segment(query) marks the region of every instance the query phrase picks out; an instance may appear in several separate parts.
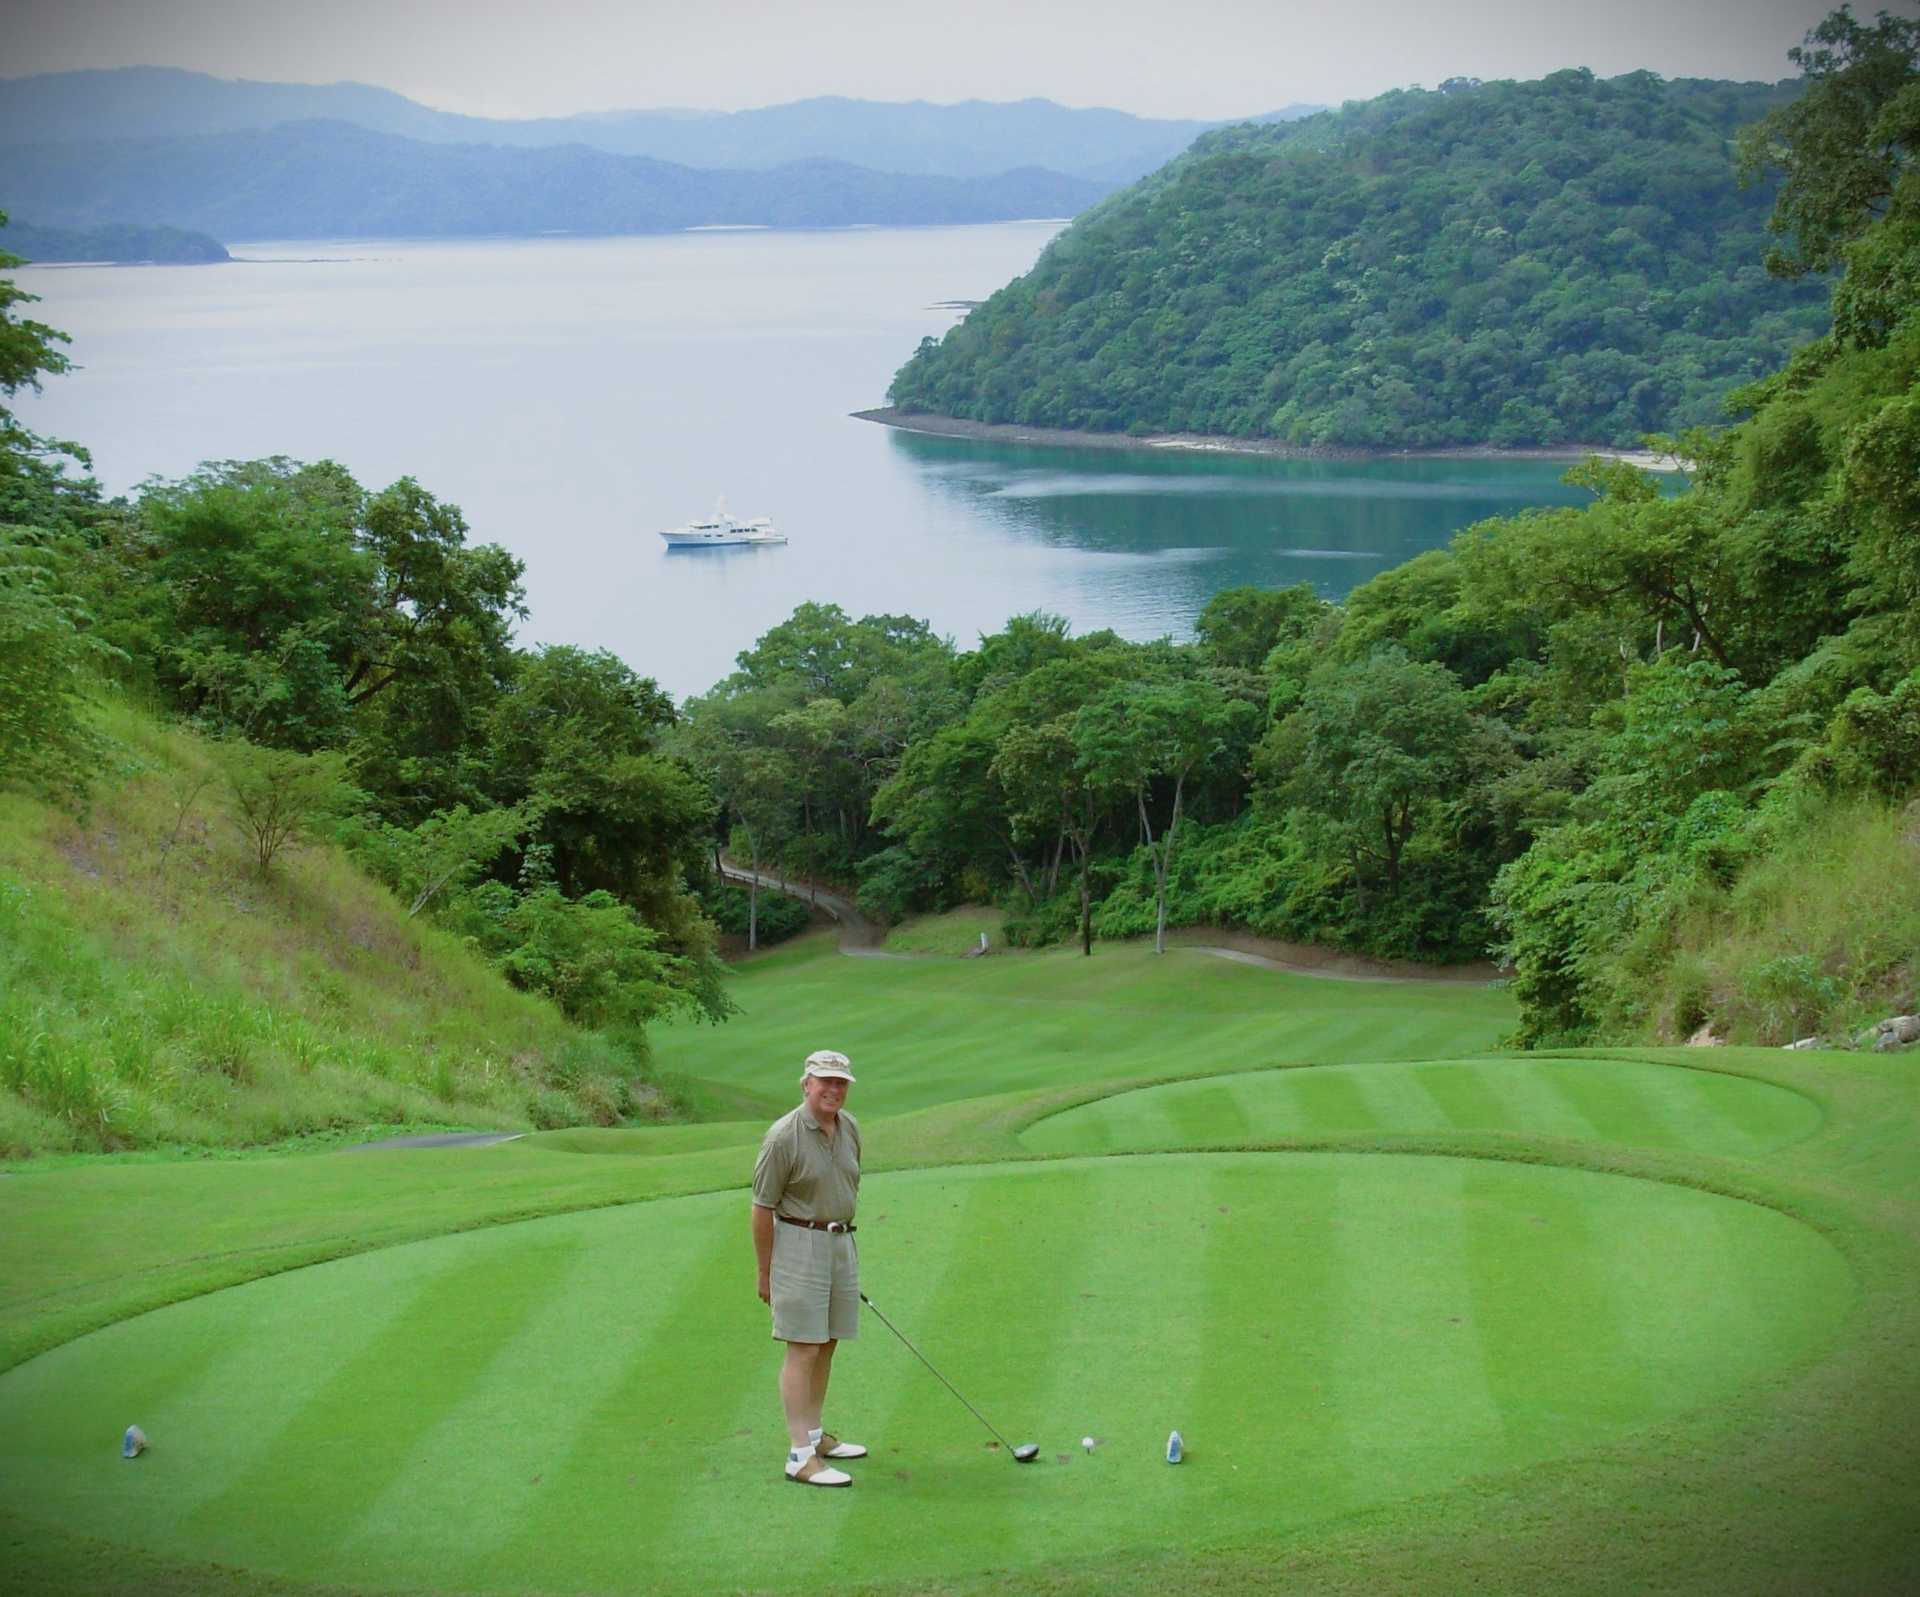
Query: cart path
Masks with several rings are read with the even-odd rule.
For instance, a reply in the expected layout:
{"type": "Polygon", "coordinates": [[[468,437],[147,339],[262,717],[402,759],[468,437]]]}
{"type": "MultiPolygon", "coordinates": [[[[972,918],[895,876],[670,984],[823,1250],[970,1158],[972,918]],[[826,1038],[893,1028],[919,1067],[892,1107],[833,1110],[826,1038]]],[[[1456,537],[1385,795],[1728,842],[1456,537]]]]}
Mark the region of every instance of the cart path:
{"type": "Polygon", "coordinates": [[[757,881],[762,887],[810,902],[834,918],[840,927],[840,953],[857,957],[906,959],[914,956],[886,951],[878,946],[884,934],[882,928],[862,915],[850,900],[827,889],[783,881],[769,872],[756,873],[723,861],[720,869],[726,878],[742,885],[757,881]]]}
{"type": "MultiPolygon", "coordinates": [[[[1409,961],[1385,961],[1211,928],[1169,931],[1168,948],[1179,948],[1261,968],[1321,979],[1371,983],[1456,983],[1485,986],[1501,978],[1492,964],[1425,966],[1409,961]]],[[[787,882],[763,871],[756,876],[762,887],[815,903],[840,925],[840,953],[857,957],[895,959],[940,958],[947,956],[902,954],[878,947],[885,931],[862,915],[852,901],[827,889],[787,882]]],[[[754,873],[723,861],[722,872],[727,878],[743,885],[755,879],[754,873]]]]}

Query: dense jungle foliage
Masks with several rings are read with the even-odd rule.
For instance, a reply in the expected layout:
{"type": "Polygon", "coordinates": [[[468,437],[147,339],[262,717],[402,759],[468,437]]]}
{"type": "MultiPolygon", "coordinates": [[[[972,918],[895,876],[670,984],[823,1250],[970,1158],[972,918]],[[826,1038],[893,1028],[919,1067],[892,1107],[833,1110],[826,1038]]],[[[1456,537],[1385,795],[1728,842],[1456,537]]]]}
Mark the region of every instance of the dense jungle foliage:
{"type": "MultiPolygon", "coordinates": [[[[1595,502],[1484,523],[1329,605],[1305,588],[1221,592],[1198,617],[1195,643],[1135,643],[1028,614],[964,652],[917,620],[808,603],[740,655],[735,673],[681,708],[611,653],[513,646],[522,572],[504,549],[468,543],[461,513],[409,479],[370,493],[334,464],[221,463],[113,502],[64,465],[74,451],[0,420],[0,782],[79,802],[121,766],[88,703],[103,674],[222,740],[220,789],[264,876],[302,828],[342,839],[395,894],[584,1024],[636,1028],[668,1009],[723,1015],[712,918],[738,919],[707,873],[722,836],[740,863],[848,885],[878,915],[997,900],[1014,942],[1141,935],[1175,924],[1224,924],[1391,957],[1509,961],[1528,1042],[1681,1035],[1705,1023],[1744,1041],[1842,1033],[1883,1003],[1912,1008],[1920,945],[1920,469],[1920,24],[1840,11],[1793,53],[1805,83],[1740,138],[1746,168],[1779,174],[1765,271],[1832,290],[1832,329],[1741,392],[1749,420],[1673,439],[1692,480],[1676,495],[1628,466],[1591,461],[1575,473],[1595,502]]],[[[0,288],[0,388],[8,394],[63,366],[58,333],[12,314],[26,296],[0,288]]]]}
{"type": "Polygon", "coordinates": [[[1791,88],[1630,75],[1605,82],[1571,69],[1533,83],[1451,80],[1436,91],[1405,90],[1287,125],[1234,127],[1203,136],[1185,156],[1079,217],[1026,275],[1001,289],[938,342],[928,339],[895,377],[889,396],[898,407],[976,420],[1096,430],[1270,437],[1303,446],[1634,444],[1644,432],[1717,422],[1728,390],[1762,376],[1826,326],[1825,284],[1772,278],[1761,264],[1771,185],[1741,187],[1730,148],[1735,132],[1789,102],[1791,88]]]}

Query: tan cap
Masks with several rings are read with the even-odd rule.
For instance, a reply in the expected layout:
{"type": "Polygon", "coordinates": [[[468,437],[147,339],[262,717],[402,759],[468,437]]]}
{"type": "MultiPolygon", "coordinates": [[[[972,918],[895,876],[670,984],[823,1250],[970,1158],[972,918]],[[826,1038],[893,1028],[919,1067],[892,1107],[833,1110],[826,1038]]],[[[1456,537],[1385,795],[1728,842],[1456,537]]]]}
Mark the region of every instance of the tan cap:
{"type": "Polygon", "coordinates": [[[810,1054],[805,1062],[804,1075],[810,1077],[839,1078],[851,1083],[855,1080],[847,1056],[837,1051],[822,1049],[810,1054]]]}

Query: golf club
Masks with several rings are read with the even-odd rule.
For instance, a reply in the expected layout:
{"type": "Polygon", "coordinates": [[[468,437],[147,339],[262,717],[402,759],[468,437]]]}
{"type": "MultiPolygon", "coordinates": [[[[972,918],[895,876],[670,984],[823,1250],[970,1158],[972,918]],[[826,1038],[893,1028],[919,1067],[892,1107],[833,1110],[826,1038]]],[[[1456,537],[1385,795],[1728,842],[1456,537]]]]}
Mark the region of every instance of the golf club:
{"type": "Polygon", "coordinates": [[[891,1321],[863,1291],[860,1295],[861,1300],[901,1342],[911,1352],[918,1358],[989,1431],[1003,1446],[1008,1448],[1014,1460],[1020,1463],[1032,1462],[1039,1454],[1038,1443],[1028,1443],[1014,1448],[992,1425],[891,1321]]]}

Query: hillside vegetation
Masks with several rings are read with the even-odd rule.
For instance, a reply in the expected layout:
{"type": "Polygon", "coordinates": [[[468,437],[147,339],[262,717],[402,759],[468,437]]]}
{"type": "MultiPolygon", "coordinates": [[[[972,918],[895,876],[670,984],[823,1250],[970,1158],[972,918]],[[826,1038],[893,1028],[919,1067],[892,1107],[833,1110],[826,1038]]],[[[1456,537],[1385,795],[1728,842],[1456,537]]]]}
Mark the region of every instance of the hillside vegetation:
{"type": "Polygon", "coordinates": [[[1450,82],[1437,91],[1406,90],[1290,124],[1225,129],[1203,137],[1186,156],[1079,218],[1024,276],[1000,290],[937,343],[928,339],[892,382],[895,406],[981,421],[1114,431],[1203,433],[1272,438],[1303,446],[1635,444],[1644,433],[1718,421],[1728,390],[1763,375],[1826,325],[1823,286],[1770,279],[1762,263],[1771,188],[1742,188],[1731,152],[1734,133],[1790,100],[1790,87],[1660,79],[1646,72],[1604,81],[1570,70],[1536,82],[1450,82]]]}
{"type": "Polygon", "coordinates": [[[381,1125],[507,1128],[601,1123],[668,1111],[633,1040],[572,1025],[548,999],[514,990],[473,948],[406,909],[331,844],[289,848],[264,877],[222,771],[222,748],[125,707],[98,711],[95,729],[114,772],[83,816],[25,796],[0,794],[0,1155],[181,1145],[242,1146],[381,1125]]]}
{"type": "Polygon", "coordinates": [[[225,247],[209,235],[160,226],[107,225],[88,228],[50,228],[13,220],[6,239],[23,259],[30,263],[110,261],[125,264],[195,264],[221,262],[231,259],[225,247]]]}

